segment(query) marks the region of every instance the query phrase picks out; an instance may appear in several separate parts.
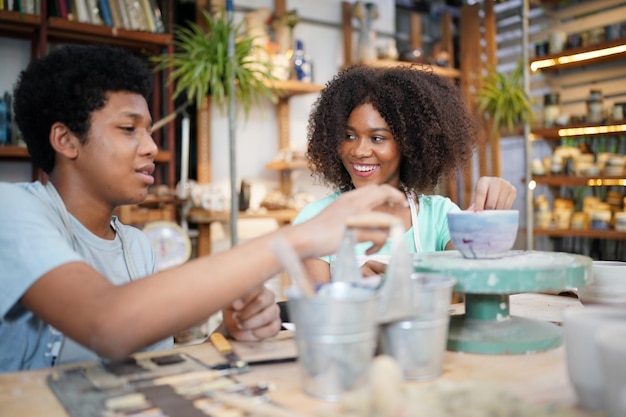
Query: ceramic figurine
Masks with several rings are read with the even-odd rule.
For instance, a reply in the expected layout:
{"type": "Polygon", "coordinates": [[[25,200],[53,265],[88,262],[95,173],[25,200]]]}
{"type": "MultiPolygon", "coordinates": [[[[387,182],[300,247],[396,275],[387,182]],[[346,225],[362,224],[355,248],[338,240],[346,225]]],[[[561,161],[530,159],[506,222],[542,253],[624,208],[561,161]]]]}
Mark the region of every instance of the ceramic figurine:
{"type": "Polygon", "coordinates": [[[357,61],[361,62],[372,61],[376,60],[377,56],[376,45],[376,35],[372,25],[373,20],[377,19],[379,15],[377,7],[375,3],[364,3],[360,1],[356,1],[353,7],[353,16],[359,20],[359,30],[357,54],[357,61]]]}

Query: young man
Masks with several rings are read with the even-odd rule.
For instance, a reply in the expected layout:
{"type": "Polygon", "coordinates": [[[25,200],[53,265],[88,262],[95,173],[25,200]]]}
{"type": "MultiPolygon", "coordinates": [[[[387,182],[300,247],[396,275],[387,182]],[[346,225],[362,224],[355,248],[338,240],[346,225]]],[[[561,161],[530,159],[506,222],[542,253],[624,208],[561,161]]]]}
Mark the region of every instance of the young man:
{"type": "MultiPolygon", "coordinates": [[[[389,186],[375,186],[348,194],[311,221],[292,227],[287,227],[214,256],[195,259],[182,266],[157,273],[151,247],[146,237],[137,229],[121,224],[112,214],[117,206],[142,202],[154,180],[152,176],[157,148],[151,136],[152,120],[146,103],[151,90],[152,73],[142,60],[125,51],[103,46],[67,46],[31,63],[19,77],[14,93],[15,117],[34,163],[48,175],[47,183],[0,184],[0,311],[0,372],[36,368],[103,357],[121,358],[142,348],[156,349],[171,347],[171,334],[189,327],[223,308],[225,332],[240,340],[259,340],[276,334],[280,327],[279,312],[272,294],[262,283],[282,269],[269,244],[276,237],[286,238],[303,259],[336,252],[349,216],[367,214],[382,204],[404,204],[402,194],[389,186]]],[[[358,239],[376,241],[375,249],[385,241],[385,232],[363,230],[358,239]]]]}

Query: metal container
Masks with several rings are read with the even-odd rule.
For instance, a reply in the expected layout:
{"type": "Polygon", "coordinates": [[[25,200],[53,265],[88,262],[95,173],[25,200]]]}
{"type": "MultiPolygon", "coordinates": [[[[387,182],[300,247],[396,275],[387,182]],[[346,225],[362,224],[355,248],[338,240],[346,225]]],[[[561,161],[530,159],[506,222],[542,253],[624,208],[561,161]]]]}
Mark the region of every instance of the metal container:
{"type": "Polygon", "coordinates": [[[399,363],[405,379],[414,380],[424,380],[436,378],[443,372],[443,359],[446,348],[449,322],[452,291],[456,282],[455,278],[435,273],[416,273],[411,276],[411,287],[414,309],[412,317],[398,321],[382,325],[380,332],[381,352],[395,358],[399,363]]]}
{"type": "Polygon", "coordinates": [[[343,393],[362,386],[367,380],[369,368],[376,349],[377,332],[376,317],[378,310],[378,299],[371,289],[359,288],[343,281],[324,285],[314,297],[293,297],[288,295],[288,307],[290,316],[295,325],[295,336],[298,352],[298,357],[302,378],[302,388],[305,393],[314,397],[329,401],[337,401],[343,393]]]}

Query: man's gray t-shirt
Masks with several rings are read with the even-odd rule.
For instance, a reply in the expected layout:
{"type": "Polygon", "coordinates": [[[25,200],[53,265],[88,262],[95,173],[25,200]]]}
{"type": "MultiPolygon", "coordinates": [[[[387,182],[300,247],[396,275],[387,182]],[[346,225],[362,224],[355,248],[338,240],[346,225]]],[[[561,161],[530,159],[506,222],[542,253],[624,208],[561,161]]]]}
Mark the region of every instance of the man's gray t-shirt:
{"type": "MultiPolygon", "coordinates": [[[[6,372],[47,367],[59,362],[66,363],[98,359],[96,354],[63,336],[22,306],[20,300],[29,287],[47,272],[69,262],[82,261],[88,263],[116,285],[127,283],[133,278],[140,278],[154,273],[156,269],[154,255],[147,237],[138,229],[122,224],[114,218],[112,225],[117,232],[115,240],[101,239],[89,231],[75,218],[68,213],[51,183],[44,185],[38,182],[13,184],[0,182],[0,372],[6,372]]],[[[169,338],[147,348],[151,350],[172,348],[172,339],[169,338]]]]}

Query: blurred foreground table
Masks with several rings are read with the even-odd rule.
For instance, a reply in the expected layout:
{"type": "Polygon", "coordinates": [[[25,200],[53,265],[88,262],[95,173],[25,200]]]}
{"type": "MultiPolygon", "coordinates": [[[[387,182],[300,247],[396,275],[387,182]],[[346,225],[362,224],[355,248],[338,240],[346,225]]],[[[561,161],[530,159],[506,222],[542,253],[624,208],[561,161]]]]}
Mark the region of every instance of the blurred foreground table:
{"type": "MultiPolygon", "coordinates": [[[[429,384],[436,381],[484,383],[495,385],[514,394],[527,401],[540,403],[547,402],[572,406],[576,405],[576,397],[567,375],[564,347],[560,347],[540,353],[524,355],[495,355],[446,352],[443,375],[435,380],[426,382],[415,382],[415,384],[429,384]]],[[[46,384],[46,376],[50,373],[50,369],[34,371],[0,374],[0,416],[39,417],[68,417],[67,413],[46,384]]],[[[235,376],[241,382],[249,384],[263,382],[270,383],[274,388],[270,393],[272,400],[293,410],[313,415],[321,408],[328,408],[329,404],[309,397],[301,391],[298,366],[296,362],[253,366],[251,372],[235,376]]],[[[559,324],[564,310],[568,308],[583,308],[577,298],[542,294],[516,294],[510,298],[512,314],[543,320],[559,324]]],[[[271,357],[275,354],[281,356],[296,351],[290,332],[282,332],[276,339],[258,343],[235,343],[235,348],[245,360],[254,360],[271,357]]],[[[212,345],[206,343],[176,349],[211,365],[224,361],[212,345]]],[[[453,305],[454,314],[463,313],[463,305],[453,305]]]]}

